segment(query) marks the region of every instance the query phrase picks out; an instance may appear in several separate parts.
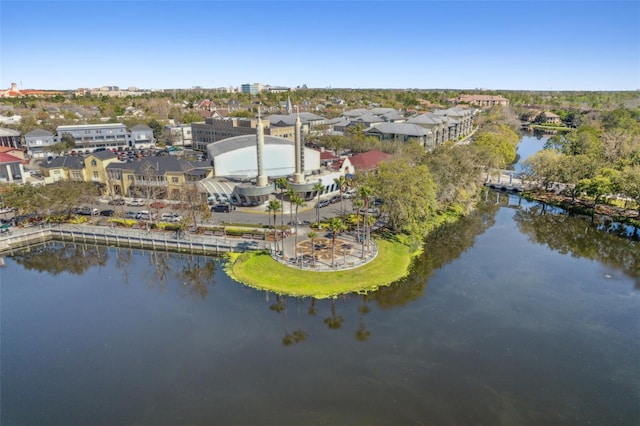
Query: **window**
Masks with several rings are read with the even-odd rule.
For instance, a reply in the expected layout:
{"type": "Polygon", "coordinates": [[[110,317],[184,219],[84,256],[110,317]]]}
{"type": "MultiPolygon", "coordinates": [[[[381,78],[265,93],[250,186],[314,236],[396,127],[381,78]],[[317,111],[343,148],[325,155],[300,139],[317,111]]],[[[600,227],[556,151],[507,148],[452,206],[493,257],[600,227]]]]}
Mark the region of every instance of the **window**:
{"type": "Polygon", "coordinates": [[[92,167],[96,167],[97,165],[97,164],[96,160],[91,160],[91,165],[92,167]]]}
{"type": "Polygon", "coordinates": [[[99,174],[98,171],[94,171],[93,174],[94,179],[95,179],[99,178],[99,174]]]}
{"type": "Polygon", "coordinates": [[[177,184],[179,182],[179,178],[177,177],[172,177],[172,183],[177,184]]]}

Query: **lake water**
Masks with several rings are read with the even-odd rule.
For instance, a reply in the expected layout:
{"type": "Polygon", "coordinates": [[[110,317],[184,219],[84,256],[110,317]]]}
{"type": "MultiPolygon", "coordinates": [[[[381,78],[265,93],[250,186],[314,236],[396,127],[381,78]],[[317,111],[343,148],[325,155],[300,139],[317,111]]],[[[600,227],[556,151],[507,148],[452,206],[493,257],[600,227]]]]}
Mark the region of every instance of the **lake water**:
{"type": "Polygon", "coordinates": [[[640,242],[619,236],[616,227],[605,227],[500,193],[488,192],[475,214],[435,233],[425,241],[425,252],[407,279],[367,295],[350,295],[333,300],[284,298],[242,286],[225,276],[221,261],[211,258],[92,246],[52,243],[5,258],[6,266],[0,268],[0,425],[407,425],[629,425],[640,423],[640,242]]]}
{"type": "Polygon", "coordinates": [[[521,138],[517,148],[518,162],[513,168],[517,171],[522,171],[522,165],[521,163],[533,154],[543,149],[545,143],[548,138],[548,136],[530,134],[524,134],[521,138]]]}

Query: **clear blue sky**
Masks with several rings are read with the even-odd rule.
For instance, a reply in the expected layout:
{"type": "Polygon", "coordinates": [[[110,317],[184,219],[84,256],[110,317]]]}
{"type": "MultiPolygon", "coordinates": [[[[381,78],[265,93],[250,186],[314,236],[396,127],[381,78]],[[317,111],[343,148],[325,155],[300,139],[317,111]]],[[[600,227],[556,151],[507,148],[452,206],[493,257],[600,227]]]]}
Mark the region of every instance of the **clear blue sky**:
{"type": "Polygon", "coordinates": [[[0,87],[6,88],[14,81],[23,89],[69,89],[110,85],[148,89],[233,86],[251,82],[289,86],[372,88],[418,88],[558,90],[640,90],[640,1],[448,1],[297,1],[293,2],[259,1],[60,1],[0,0],[0,87]]]}

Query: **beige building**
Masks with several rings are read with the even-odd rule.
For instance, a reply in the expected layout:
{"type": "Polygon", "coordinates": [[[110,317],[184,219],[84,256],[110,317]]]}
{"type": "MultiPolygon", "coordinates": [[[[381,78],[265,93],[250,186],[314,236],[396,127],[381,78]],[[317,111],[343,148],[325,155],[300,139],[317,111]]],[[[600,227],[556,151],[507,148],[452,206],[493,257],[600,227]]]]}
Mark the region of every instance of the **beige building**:
{"type": "Polygon", "coordinates": [[[499,95],[460,95],[454,100],[458,103],[466,103],[477,106],[482,107],[490,107],[498,105],[503,106],[509,106],[509,100],[499,95]]]}
{"type": "Polygon", "coordinates": [[[113,196],[125,196],[143,198],[166,199],[166,198],[179,199],[179,195],[182,189],[191,184],[195,184],[199,181],[213,176],[213,169],[208,162],[194,162],[181,158],[170,156],[148,157],[130,163],[114,162],[107,165],[106,170],[108,193],[113,196]]]}

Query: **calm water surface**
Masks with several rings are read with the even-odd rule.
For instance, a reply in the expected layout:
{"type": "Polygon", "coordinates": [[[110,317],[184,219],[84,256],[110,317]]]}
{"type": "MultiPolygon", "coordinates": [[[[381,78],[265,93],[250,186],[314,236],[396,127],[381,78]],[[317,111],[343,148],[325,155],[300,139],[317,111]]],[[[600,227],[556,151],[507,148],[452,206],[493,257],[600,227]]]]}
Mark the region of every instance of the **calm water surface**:
{"type": "Polygon", "coordinates": [[[1,425],[287,425],[542,425],[557,424],[631,425],[640,423],[640,248],[637,241],[596,230],[588,221],[548,211],[505,195],[490,193],[476,214],[431,236],[425,243],[425,253],[408,279],[366,296],[351,295],[333,300],[293,299],[249,289],[227,278],[218,259],[100,247],[53,244],[4,259],[7,265],[0,269],[1,425]]]}

